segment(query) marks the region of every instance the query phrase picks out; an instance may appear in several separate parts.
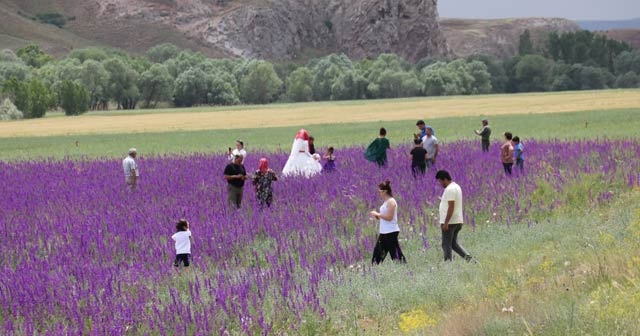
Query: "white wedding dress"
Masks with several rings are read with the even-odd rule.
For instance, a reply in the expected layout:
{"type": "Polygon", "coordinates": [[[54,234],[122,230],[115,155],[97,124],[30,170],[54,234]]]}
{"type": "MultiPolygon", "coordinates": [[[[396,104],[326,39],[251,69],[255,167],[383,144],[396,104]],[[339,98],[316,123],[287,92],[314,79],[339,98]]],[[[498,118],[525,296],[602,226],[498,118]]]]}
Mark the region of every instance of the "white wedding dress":
{"type": "Polygon", "coordinates": [[[303,176],[308,178],[320,173],[322,170],[322,166],[319,161],[314,158],[309,152],[308,141],[301,139],[296,139],[293,143],[291,153],[283,169],[282,174],[284,176],[303,176]]]}

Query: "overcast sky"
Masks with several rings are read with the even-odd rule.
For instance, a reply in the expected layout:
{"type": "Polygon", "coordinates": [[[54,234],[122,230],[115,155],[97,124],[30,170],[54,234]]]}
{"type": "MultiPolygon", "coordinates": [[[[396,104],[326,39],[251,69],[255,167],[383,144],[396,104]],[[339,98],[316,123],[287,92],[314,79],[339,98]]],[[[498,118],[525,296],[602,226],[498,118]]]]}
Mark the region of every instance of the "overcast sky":
{"type": "Polygon", "coordinates": [[[576,20],[607,20],[628,19],[640,17],[640,0],[438,0],[438,7],[440,16],[450,18],[495,18],[518,17],[561,17],[576,20]]]}

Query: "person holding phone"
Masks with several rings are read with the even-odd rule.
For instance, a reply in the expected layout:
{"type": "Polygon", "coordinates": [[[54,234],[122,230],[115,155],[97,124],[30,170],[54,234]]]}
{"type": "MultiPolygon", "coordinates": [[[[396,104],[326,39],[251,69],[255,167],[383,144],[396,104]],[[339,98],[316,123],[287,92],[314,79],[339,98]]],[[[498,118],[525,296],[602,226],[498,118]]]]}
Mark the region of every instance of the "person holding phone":
{"type": "Polygon", "coordinates": [[[241,140],[236,140],[236,149],[232,149],[230,146],[228,149],[228,160],[231,162],[235,161],[234,160],[236,155],[238,155],[242,156],[242,160],[241,164],[243,164],[247,154],[246,150],[244,148],[244,142],[241,140]]]}

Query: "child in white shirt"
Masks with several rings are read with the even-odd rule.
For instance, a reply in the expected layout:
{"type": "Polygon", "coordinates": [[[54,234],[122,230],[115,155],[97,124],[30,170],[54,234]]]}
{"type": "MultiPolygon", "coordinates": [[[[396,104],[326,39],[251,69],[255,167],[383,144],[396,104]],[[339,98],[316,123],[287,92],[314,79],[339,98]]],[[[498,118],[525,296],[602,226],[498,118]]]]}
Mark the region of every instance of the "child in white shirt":
{"type": "Polygon", "coordinates": [[[175,241],[176,257],[173,265],[177,268],[179,267],[181,262],[186,268],[190,266],[191,245],[193,242],[191,231],[189,229],[189,224],[187,220],[181,218],[176,224],[176,228],[177,232],[171,236],[174,241],[175,241]]]}

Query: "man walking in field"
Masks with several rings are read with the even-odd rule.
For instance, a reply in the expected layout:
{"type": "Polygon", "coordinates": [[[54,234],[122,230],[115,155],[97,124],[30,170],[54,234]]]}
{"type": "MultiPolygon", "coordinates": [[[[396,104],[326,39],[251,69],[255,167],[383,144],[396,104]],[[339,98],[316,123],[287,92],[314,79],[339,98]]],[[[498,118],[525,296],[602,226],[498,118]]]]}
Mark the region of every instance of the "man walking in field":
{"type": "Polygon", "coordinates": [[[439,209],[439,220],[441,225],[442,237],[442,247],[445,261],[452,261],[452,249],[467,261],[471,261],[472,257],[464,249],[458,242],[458,236],[463,224],[463,213],[462,192],[460,187],[457,183],[453,182],[449,172],[441,170],[436,173],[436,178],[440,184],[445,189],[441,197],[439,209]]]}
{"type": "Polygon", "coordinates": [[[235,207],[239,209],[241,206],[243,195],[243,189],[247,176],[245,168],[242,164],[243,159],[242,155],[234,155],[234,161],[226,166],[224,172],[224,178],[228,183],[227,187],[228,195],[228,203],[231,208],[235,207]]]}
{"type": "Polygon", "coordinates": [[[479,136],[481,136],[482,151],[484,152],[488,152],[489,151],[490,141],[491,129],[490,127],[487,119],[483,119],[485,120],[482,120],[482,125],[483,127],[479,130],[475,130],[475,133],[479,136]]]}
{"type": "Polygon", "coordinates": [[[125,178],[126,185],[132,190],[136,189],[139,175],[139,172],[137,164],[135,160],[136,156],[137,156],[137,152],[136,148],[130,148],[128,152],[128,156],[123,160],[123,167],[125,178]]]}
{"type": "Polygon", "coordinates": [[[425,128],[426,134],[422,139],[422,145],[426,152],[426,167],[429,168],[436,163],[436,159],[439,151],[439,146],[437,138],[433,134],[433,129],[429,126],[425,128]]]}

